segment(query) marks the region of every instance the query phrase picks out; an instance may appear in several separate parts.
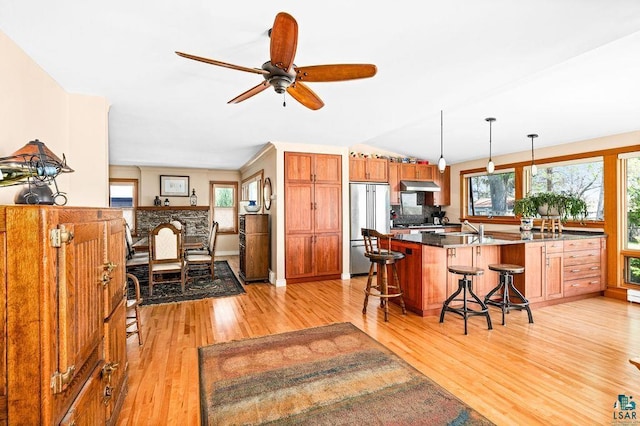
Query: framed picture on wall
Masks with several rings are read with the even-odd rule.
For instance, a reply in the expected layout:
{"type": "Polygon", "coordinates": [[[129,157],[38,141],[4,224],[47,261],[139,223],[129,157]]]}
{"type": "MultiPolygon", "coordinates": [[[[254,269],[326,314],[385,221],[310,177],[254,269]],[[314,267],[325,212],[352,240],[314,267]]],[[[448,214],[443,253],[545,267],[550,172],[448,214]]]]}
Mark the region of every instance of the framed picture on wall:
{"type": "Polygon", "coordinates": [[[189,196],[189,176],[182,176],[160,175],[160,196],[170,196],[185,197],[189,196]]]}

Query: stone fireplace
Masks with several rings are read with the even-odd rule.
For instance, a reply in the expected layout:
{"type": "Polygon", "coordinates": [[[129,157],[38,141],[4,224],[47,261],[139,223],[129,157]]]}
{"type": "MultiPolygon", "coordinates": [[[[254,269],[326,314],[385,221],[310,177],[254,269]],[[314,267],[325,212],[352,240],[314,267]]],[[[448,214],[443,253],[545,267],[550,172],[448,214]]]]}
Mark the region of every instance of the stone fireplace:
{"type": "Polygon", "coordinates": [[[186,226],[185,235],[194,235],[203,237],[203,242],[208,237],[209,227],[209,208],[205,206],[186,206],[176,207],[168,206],[166,207],[138,207],[136,211],[136,219],[138,236],[142,237],[146,237],[150,230],[154,228],[161,223],[171,222],[173,220],[178,220],[186,226]]]}

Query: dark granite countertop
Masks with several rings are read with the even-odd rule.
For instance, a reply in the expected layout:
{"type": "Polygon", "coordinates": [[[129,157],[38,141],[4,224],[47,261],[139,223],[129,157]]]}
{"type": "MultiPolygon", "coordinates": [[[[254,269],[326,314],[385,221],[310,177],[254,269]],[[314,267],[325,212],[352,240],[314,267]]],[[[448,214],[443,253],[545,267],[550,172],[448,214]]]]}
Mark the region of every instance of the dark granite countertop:
{"type": "Polygon", "coordinates": [[[453,247],[487,245],[496,245],[517,244],[533,242],[573,240],[578,239],[604,237],[605,233],[595,232],[578,232],[566,231],[562,233],[553,233],[531,232],[527,233],[513,232],[494,232],[490,231],[485,233],[484,237],[480,239],[478,234],[453,232],[451,233],[441,233],[423,232],[411,234],[398,234],[392,239],[443,248],[453,247]]]}

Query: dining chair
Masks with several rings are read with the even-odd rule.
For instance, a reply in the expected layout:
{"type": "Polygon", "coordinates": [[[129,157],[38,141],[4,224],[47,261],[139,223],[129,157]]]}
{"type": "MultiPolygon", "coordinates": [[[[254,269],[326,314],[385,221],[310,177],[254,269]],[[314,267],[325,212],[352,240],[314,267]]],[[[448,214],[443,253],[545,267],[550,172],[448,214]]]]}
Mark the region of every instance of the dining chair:
{"type": "Polygon", "coordinates": [[[208,265],[210,269],[211,279],[215,279],[214,265],[215,249],[217,237],[218,222],[213,222],[209,238],[208,245],[205,252],[188,251],[186,255],[187,269],[189,272],[192,265],[208,265]]]}
{"type": "Polygon", "coordinates": [[[126,262],[127,266],[148,263],[149,252],[136,252],[133,246],[133,241],[131,229],[128,223],[125,221],[125,238],[127,253],[126,258],[126,262]]]}
{"type": "Polygon", "coordinates": [[[210,255],[209,244],[214,238],[217,231],[218,223],[213,221],[209,229],[207,238],[206,242],[203,242],[202,247],[198,248],[185,248],[186,255],[192,254],[195,255],[210,255]]]}
{"type": "Polygon", "coordinates": [[[127,338],[137,333],[138,337],[139,345],[143,345],[143,341],[139,307],[142,301],[139,281],[137,277],[131,273],[127,273],[126,287],[128,285],[130,279],[134,286],[134,298],[129,298],[127,289],[125,286],[125,295],[127,295],[126,304],[126,336],[127,338]]]}
{"type": "Polygon", "coordinates": [[[182,244],[182,232],[170,223],[162,223],[155,227],[149,234],[149,296],[153,296],[153,287],[155,284],[176,283],[180,283],[182,293],[184,293],[185,287],[185,272],[186,264],[184,258],[182,244]]]}

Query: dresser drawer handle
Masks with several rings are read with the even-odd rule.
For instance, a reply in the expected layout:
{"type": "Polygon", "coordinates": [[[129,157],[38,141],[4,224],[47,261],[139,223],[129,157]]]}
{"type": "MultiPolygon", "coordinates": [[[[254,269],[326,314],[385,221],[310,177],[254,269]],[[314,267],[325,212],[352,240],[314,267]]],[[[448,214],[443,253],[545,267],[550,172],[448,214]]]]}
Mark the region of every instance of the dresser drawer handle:
{"type": "Polygon", "coordinates": [[[574,269],[569,272],[576,273],[581,271],[581,269],[580,269],[574,269]]]}
{"type": "Polygon", "coordinates": [[[601,268],[598,266],[593,266],[589,269],[592,270],[598,270],[601,268]]]}
{"type": "Polygon", "coordinates": [[[589,282],[590,286],[592,284],[597,284],[600,282],[596,280],[593,281],[591,281],[589,282]]]}

